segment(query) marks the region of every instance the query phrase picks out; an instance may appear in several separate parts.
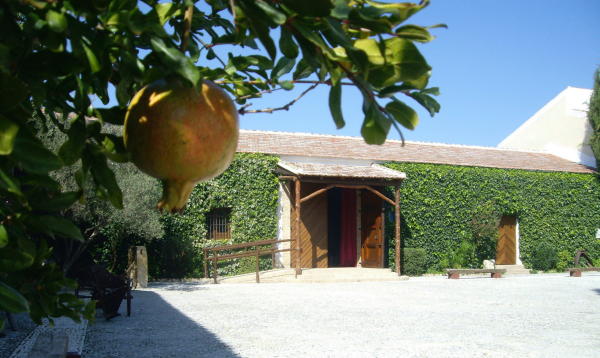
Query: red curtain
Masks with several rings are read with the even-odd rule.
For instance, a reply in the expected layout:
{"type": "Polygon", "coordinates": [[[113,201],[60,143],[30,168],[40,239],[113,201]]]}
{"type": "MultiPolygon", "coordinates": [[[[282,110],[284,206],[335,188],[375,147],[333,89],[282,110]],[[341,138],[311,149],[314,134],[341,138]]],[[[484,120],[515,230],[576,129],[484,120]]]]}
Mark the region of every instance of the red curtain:
{"type": "Polygon", "coordinates": [[[356,266],[356,256],[357,251],[356,242],[356,236],[357,232],[356,227],[356,193],[354,189],[343,189],[341,196],[341,227],[340,250],[340,266],[347,267],[352,267],[356,266]]]}

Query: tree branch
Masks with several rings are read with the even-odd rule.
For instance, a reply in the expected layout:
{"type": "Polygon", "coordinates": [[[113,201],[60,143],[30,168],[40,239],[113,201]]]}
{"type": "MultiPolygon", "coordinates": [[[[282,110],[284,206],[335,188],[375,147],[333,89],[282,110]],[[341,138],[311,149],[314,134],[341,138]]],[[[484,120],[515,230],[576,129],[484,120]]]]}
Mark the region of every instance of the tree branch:
{"type": "Polygon", "coordinates": [[[280,107],[272,108],[268,108],[256,110],[246,110],[251,104],[242,107],[238,112],[239,114],[243,115],[249,113],[272,113],[279,110],[289,110],[289,108],[301,99],[305,95],[312,90],[317,87],[320,83],[314,83],[314,84],[301,93],[300,95],[290,102],[280,107]]]}

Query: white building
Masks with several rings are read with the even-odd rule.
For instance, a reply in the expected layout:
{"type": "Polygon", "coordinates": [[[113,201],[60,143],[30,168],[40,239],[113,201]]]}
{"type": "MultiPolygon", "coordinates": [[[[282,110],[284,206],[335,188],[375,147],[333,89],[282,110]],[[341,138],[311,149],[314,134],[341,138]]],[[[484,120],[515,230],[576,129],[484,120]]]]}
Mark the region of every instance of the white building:
{"type": "Polygon", "coordinates": [[[587,119],[587,112],[592,90],[572,87],[567,87],[512,133],[497,145],[500,148],[542,152],[549,153],[567,160],[595,168],[597,164],[589,143],[592,129],[587,119]]]}

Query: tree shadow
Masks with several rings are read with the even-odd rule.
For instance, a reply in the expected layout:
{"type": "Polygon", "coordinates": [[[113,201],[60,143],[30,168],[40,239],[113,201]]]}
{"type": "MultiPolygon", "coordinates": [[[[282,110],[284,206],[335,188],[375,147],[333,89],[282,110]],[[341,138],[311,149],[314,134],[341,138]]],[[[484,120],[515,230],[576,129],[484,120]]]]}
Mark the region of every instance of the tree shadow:
{"type": "MultiPolygon", "coordinates": [[[[217,336],[167,302],[155,292],[137,290],[133,292],[132,313],[130,317],[124,315],[124,305],[119,309],[122,315],[109,321],[98,318],[95,324],[89,324],[84,346],[83,356],[87,358],[126,357],[239,357],[232,349],[217,336]]],[[[182,291],[191,291],[193,284],[177,284],[182,287],[182,291]]]]}

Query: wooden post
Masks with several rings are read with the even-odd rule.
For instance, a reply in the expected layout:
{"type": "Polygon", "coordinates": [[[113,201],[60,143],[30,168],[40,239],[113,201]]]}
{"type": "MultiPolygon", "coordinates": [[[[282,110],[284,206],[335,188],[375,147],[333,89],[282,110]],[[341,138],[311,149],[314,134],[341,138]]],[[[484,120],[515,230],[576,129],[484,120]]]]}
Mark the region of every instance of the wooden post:
{"type": "Polygon", "coordinates": [[[260,257],[259,255],[259,251],[257,248],[256,257],[256,283],[260,283],[259,274],[260,267],[259,264],[260,257]]]}
{"type": "Polygon", "coordinates": [[[214,284],[217,284],[218,282],[217,277],[218,275],[217,260],[216,258],[213,258],[213,272],[214,284]]]}
{"type": "Polygon", "coordinates": [[[400,214],[400,188],[398,185],[395,189],[395,261],[396,271],[399,276],[401,275],[401,244],[400,239],[401,230],[400,219],[401,221],[400,214]]]}
{"type": "Polygon", "coordinates": [[[207,266],[208,258],[208,251],[205,247],[203,250],[204,256],[204,277],[206,278],[210,277],[208,275],[208,264],[207,266]]]}
{"type": "Polygon", "coordinates": [[[301,214],[301,183],[298,177],[295,180],[295,210],[296,214],[295,221],[295,231],[296,251],[295,274],[296,277],[302,274],[301,263],[301,255],[300,236],[300,232],[301,224],[300,226],[301,214]]]}

